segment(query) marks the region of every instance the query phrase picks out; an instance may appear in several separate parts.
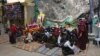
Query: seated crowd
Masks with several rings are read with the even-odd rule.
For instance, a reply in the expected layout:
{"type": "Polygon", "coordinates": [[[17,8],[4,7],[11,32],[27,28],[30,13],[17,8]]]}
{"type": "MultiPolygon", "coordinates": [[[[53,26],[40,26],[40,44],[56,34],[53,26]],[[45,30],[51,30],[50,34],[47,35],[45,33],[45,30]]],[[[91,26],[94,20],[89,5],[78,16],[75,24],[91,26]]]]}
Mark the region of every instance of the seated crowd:
{"type": "MultiPolygon", "coordinates": [[[[86,29],[81,27],[85,27],[84,26],[81,21],[82,26],[81,24],[80,27],[74,28],[69,24],[65,24],[67,25],[64,27],[60,27],[57,25],[54,26],[56,27],[48,27],[50,26],[46,27],[40,27],[39,25],[39,30],[35,31],[33,31],[35,30],[31,31],[27,28],[26,32],[25,30],[24,33],[24,37],[25,35],[24,39],[24,43],[29,43],[34,41],[38,41],[40,43],[48,43],[53,44],[56,48],[56,46],[62,48],[62,52],[64,56],[71,54],[75,54],[81,51],[81,50],[85,50],[86,49],[86,45],[88,41],[88,38],[86,34],[88,33],[84,30],[86,29]]],[[[10,40],[11,43],[16,43],[16,40],[13,39],[15,39],[14,36],[16,35],[14,35],[16,31],[15,27],[14,29],[15,26],[14,26],[9,29],[13,32],[10,36],[11,39],[10,40]]],[[[23,32],[22,30],[17,31],[20,32],[19,36],[21,36],[23,32]]]]}

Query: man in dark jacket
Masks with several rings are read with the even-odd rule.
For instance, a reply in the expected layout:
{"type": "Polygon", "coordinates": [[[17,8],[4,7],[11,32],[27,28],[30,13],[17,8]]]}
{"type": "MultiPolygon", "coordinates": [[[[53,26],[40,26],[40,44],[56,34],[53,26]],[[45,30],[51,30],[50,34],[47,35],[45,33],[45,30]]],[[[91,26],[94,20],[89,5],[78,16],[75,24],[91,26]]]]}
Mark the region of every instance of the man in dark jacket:
{"type": "MultiPolygon", "coordinates": [[[[62,52],[64,56],[71,54],[74,54],[74,52],[69,46],[65,46],[65,44],[67,41],[71,42],[71,36],[69,31],[67,29],[65,32],[65,29],[63,33],[62,31],[61,34],[58,38],[58,45],[62,48],[62,52]]],[[[69,45],[72,46],[74,44],[72,43],[69,45]]]]}

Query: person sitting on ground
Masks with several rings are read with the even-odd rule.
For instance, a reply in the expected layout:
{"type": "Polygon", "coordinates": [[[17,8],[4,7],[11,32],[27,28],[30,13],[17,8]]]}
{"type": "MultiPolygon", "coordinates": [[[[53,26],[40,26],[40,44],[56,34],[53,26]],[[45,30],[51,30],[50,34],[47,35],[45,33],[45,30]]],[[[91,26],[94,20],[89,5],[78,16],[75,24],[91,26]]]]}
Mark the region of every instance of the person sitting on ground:
{"type": "MultiPolygon", "coordinates": [[[[62,52],[64,56],[71,54],[74,54],[73,50],[68,46],[65,45],[66,42],[69,41],[70,36],[66,33],[68,32],[62,32],[60,36],[59,34],[58,40],[57,43],[58,41],[58,46],[62,48],[62,52]]],[[[72,46],[72,45],[73,44],[69,45],[72,46]]]]}
{"type": "Polygon", "coordinates": [[[48,29],[44,29],[44,36],[42,38],[44,42],[49,42],[50,39],[52,35],[50,31],[50,28],[46,28],[48,29]]]}
{"type": "Polygon", "coordinates": [[[29,31],[28,34],[26,38],[24,40],[25,43],[29,43],[33,41],[32,35],[29,31]]]}
{"type": "Polygon", "coordinates": [[[58,47],[59,45],[62,49],[62,52],[64,56],[72,54],[75,54],[79,52],[81,50],[71,41],[71,37],[68,30],[67,29],[64,33],[64,30],[61,34],[60,36],[59,34],[58,41],[58,47]]]}
{"type": "Polygon", "coordinates": [[[60,36],[61,30],[58,24],[55,24],[55,27],[54,27],[52,35],[53,35],[54,44],[56,44],[59,34],[60,36]]]}

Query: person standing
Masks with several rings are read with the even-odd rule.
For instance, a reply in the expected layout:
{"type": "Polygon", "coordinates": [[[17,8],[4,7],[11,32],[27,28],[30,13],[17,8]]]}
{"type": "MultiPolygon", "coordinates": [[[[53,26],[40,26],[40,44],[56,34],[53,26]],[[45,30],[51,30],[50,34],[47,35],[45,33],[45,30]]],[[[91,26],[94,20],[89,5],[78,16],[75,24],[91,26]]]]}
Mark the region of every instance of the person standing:
{"type": "Polygon", "coordinates": [[[9,41],[11,44],[15,44],[16,43],[16,39],[17,27],[15,24],[12,24],[10,28],[9,41]]]}
{"type": "Polygon", "coordinates": [[[87,35],[87,28],[85,18],[81,18],[79,22],[78,28],[79,32],[78,33],[78,39],[77,46],[82,50],[86,50],[86,45],[89,41],[87,35]]]}
{"type": "Polygon", "coordinates": [[[98,38],[99,34],[98,33],[99,30],[97,26],[96,26],[99,21],[98,18],[99,20],[98,15],[94,15],[92,22],[93,28],[93,33],[94,33],[96,38],[98,38]]]}

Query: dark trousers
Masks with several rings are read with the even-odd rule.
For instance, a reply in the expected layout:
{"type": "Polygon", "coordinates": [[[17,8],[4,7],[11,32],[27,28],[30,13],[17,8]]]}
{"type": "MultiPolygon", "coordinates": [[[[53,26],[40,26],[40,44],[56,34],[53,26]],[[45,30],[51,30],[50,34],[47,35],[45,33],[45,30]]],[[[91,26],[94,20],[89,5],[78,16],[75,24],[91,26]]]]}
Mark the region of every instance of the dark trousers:
{"type": "Polygon", "coordinates": [[[66,55],[74,54],[73,50],[68,47],[62,47],[62,50],[63,56],[68,56],[66,55]]]}
{"type": "Polygon", "coordinates": [[[16,42],[16,35],[17,34],[13,33],[9,36],[9,41],[11,44],[15,44],[16,42]]]}

